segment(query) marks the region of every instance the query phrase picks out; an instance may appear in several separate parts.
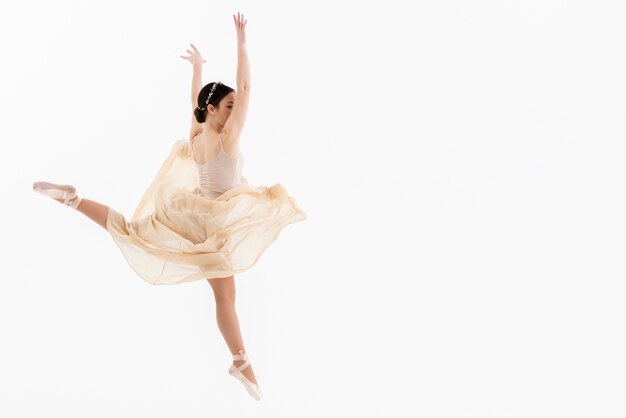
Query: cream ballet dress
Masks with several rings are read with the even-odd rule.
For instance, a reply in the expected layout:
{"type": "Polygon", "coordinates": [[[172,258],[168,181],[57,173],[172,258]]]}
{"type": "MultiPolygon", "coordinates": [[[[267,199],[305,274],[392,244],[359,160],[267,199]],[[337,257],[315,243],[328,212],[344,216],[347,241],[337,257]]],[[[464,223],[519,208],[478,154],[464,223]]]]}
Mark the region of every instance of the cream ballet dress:
{"type": "Polygon", "coordinates": [[[130,221],[117,211],[110,208],[107,219],[107,229],[130,265],[138,275],[150,284],[169,285],[204,279],[228,277],[251,268],[271,243],[276,240],[282,228],[292,223],[304,220],[307,216],[279,182],[271,186],[251,185],[241,173],[244,160],[242,152],[235,158],[226,154],[220,137],[221,152],[212,160],[202,164],[193,158],[193,142],[186,139],[177,141],[141,199],[130,221]]]}

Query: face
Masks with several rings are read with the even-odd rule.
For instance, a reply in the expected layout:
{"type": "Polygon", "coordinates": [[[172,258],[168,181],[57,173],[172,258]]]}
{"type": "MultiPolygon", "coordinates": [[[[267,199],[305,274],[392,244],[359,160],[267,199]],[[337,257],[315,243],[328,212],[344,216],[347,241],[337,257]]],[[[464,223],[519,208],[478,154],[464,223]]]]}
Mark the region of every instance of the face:
{"type": "Polygon", "coordinates": [[[235,92],[231,92],[222,99],[219,103],[219,108],[213,108],[214,111],[213,116],[219,123],[223,125],[229,117],[233,107],[235,99],[235,92]]]}

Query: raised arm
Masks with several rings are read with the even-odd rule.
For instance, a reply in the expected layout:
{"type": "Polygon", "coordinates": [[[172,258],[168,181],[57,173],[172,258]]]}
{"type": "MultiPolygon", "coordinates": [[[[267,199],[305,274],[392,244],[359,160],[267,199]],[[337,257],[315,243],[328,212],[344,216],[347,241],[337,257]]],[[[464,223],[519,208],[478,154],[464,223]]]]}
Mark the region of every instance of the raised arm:
{"type": "Polygon", "coordinates": [[[246,48],[245,26],[248,21],[244,19],[242,14],[238,13],[236,17],[233,15],[237,32],[237,40],[238,60],[236,77],[237,87],[235,102],[232,110],[225,124],[224,129],[226,132],[225,142],[237,142],[243,128],[247,114],[249,100],[250,78],[250,70],[248,56],[246,48]]]}
{"type": "Polygon", "coordinates": [[[238,18],[234,18],[237,31],[238,58],[237,77],[236,81],[238,90],[248,89],[250,84],[250,73],[249,62],[246,47],[245,25],[247,24],[247,20],[244,20],[243,15],[238,14],[238,18]]]}
{"type": "Polygon", "coordinates": [[[194,110],[198,104],[197,101],[199,93],[202,87],[202,66],[205,61],[202,57],[200,53],[192,43],[191,45],[193,51],[187,50],[187,52],[191,55],[188,57],[181,56],[181,58],[189,60],[193,67],[193,72],[191,90],[191,96],[192,110],[191,121],[190,140],[196,135],[203,130],[202,124],[197,121],[194,114],[194,110]]]}
{"type": "Polygon", "coordinates": [[[199,93],[202,87],[202,63],[197,63],[193,65],[193,72],[191,89],[191,93],[192,111],[198,104],[197,102],[199,93]]]}

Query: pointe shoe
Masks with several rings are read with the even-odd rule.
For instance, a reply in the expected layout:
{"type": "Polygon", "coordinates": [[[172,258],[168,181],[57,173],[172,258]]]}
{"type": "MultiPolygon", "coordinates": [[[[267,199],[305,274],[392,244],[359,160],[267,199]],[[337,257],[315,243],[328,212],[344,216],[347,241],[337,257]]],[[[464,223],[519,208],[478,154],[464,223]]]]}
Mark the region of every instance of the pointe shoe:
{"type": "Polygon", "coordinates": [[[77,196],[76,189],[70,185],[58,185],[51,183],[41,181],[41,182],[33,182],[33,190],[39,193],[52,198],[76,210],[82,199],[77,196]]]}
{"type": "Polygon", "coordinates": [[[239,354],[233,355],[233,360],[246,360],[242,365],[237,367],[233,364],[229,369],[229,374],[239,380],[244,386],[250,395],[252,395],[256,400],[260,400],[263,395],[260,388],[258,384],[258,376],[256,379],[257,383],[251,382],[242,372],[245,368],[249,367],[249,362],[246,354],[243,350],[239,350],[239,354]]]}

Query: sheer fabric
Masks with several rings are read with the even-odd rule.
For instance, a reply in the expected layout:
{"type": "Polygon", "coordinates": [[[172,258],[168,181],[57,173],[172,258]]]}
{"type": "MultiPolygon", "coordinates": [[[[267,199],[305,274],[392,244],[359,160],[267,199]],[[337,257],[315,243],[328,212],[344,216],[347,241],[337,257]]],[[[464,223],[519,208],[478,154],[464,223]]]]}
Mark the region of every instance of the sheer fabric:
{"type": "Polygon", "coordinates": [[[204,196],[201,191],[198,170],[193,158],[189,140],[185,139],[176,142],[150,185],[141,199],[130,221],[117,211],[110,209],[107,219],[107,229],[130,265],[138,275],[150,284],[169,285],[204,279],[229,277],[252,267],[285,226],[306,219],[307,215],[300,209],[284,187],[279,183],[270,186],[258,185],[249,185],[247,179],[241,174],[239,184],[215,198],[204,196]]]}

